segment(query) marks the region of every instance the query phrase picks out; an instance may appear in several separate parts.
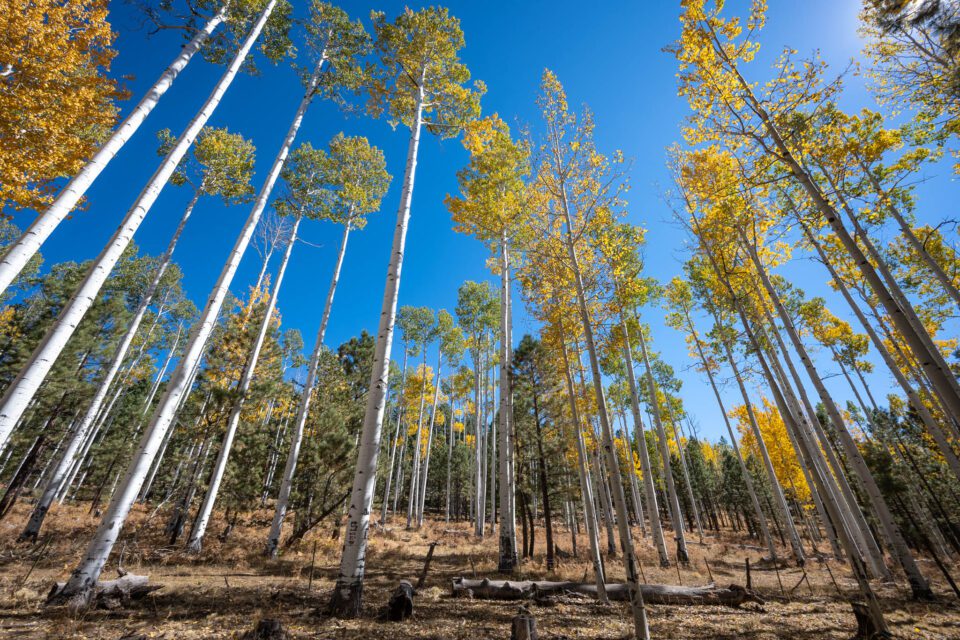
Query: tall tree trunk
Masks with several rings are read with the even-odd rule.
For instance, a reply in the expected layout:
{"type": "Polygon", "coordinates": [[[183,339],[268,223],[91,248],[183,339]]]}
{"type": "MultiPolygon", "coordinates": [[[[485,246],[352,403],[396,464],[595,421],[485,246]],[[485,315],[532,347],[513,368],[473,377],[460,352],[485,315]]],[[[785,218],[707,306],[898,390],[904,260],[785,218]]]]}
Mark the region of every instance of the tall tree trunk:
{"type": "Polygon", "coordinates": [[[543,507],[546,542],[546,569],[551,572],[554,568],[554,550],[552,516],[549,491],[546,458],[544,453],[542,427],[541,423],[538,396],[535,387],[533,393],[533,404],[539,462],[539,469],[541,490],[544,508],[543,507]]]}
{"type": "MultiPolygon", "coordinates": [[[[83,560],[59,595],[61,599],[69,598],[86,600],[90,595],[129,511],[158,448],[173,420],[181,398],[188,391],[185,387],[193,368],[202,356],[208,339],[234,276],[282,168],[308,105],[313,96],[315,87],[311,86],[306,92],[254,206],[240,233],[198,321],[194,326],[189,343],[141,441],[137,454],[120,489],[116,494],[83,560]]],[[[270,0],[244,46],[242,60],[259,33],[276,4],[276,0],[270,0]]]]}
{"type": "Polygon", "coordinates": [[[658,435],[659,447],[662,461],[670,511],[676,545],[677,560],[682,563],[689,562],[681,510],[672,471],[667,435],[661,419],[657,386],[653,376],[642,330],[638,334],[638,339],[645,368],[650,399],[650,406],[653,416],[653,421],[658,435]]]}
{"type": "Polygon", "coordinates": [[[434,433],[436,415],[441,383],[441,372],[443,356],[442,353],[443,346],[442,341],[438,348],[438,356],[435,389],[431,410],[431,415],[426,446],[426,456],[422,468],[421,478],[419,482],[419,494],[417,498],[417,507],[416,511],[417,527],[420,528],[423,524],[425,497],[426,499],[427,482],[431,457],[433,437],[434,433]]]}
{"type": "MultiPolygon", "coordinates": [[[[51,478],[35,507],[20,538],[36,540],[47,512],[58,494],[70,469],[77,462],[77,454],[102,408],[109,391],[125,360],[142,321],[168,267],[174,250],[185,226],[202,192],[202,184],[195,191],[160,261],[131,321],[115,351],[110,367],[98,384],[98,388],[90,405],[71,437],[67,447],[59,461],[51,478]]],[[[175,351],[180,334],[179,328],[175,344],[170,351],[171,356],[175,351]]]]}
{"type": "Polygon", "coordinates": [[[228,3],[225,3],[217,13],[198,31],[156,81],[97,152],[68,183],[49,207],[39,215],[17,241],[8,247],[0,263],[0,295],[6,290],[53,231],[70,213],[99,175],[137,130],[191,59],[202,47],[211,34],[225,21],[228,3]]]}
{"type": "MultiPolygon", "coordinates": [[[[700,544],[703,544],[703,530],[699,512],[694,494],[689,472],[686,461],[685,452],[681,442],[678,425],[675,419],[672,419],[674,431],[674,439],[678,449],[678,453],[690,503],[692,513],[694,517],[694,522],[697,528],[700,544]]],[[[757,509],[757,513],[760,520],[764,538],[768,541],[770,540],[769,532],[766,529],[766,522],[761,510],[757,509]]],[[[775,551],[772,558],[776,559],[775,551]]],[[[750,477],[747,474],[745,481],[750,477]]],[[[752,484],[752,479],[748,481],[752,484]]]]}
{"type": "MultiPolygon", "coordinates": [[[[499,553],[498,571],[502,573],[511,573],[519,564],[516,542],[514,456],[511,367],[512,363],[512,315],[510,270],[511,266],[508,243],[505,231],[501,233],[499,248],[500,273],[501,277],[500,358],[499,391],[500,395],[499,410],[499,553]]],[[[548,570],[552,565],[552,531],[547,510],[547,560],[548,570]]],[[[546,472],[541,467],[541,475],[546,472]]]]}
{"type": "Polygon", "coordinates": [[[595,581],[597,585],[598,599],[602,602],[608,602],[604,586],[605,578],[599,545],[598,522],[596,513],[589,466],[583,439],[582,424],[576,398],[577,397],[567,353],[566,339],[563,335],[562,350],[564,373],[573,424],[578,466],[578,473],[580,484],[584,515],[584,522],[590,543],[591,560],[593,564],[595,581]]]}
{"type": "Polygon", "coordinates": [[[133,236],[181,160],[219,104],[223,96],[242,66],[274,7],[277,0],[271,0],[209,97],[167,154],[144,188],[103,250],[90,267],[82,283],[58,316],[57,320],[41,341],[6,391],[0,405],[0,447],[5,444],[13,427],[21,416],[83,318],[95,301],[104,283],[132,240],[133,236]]]}
{"type": "Polygon", "coordinates": [[[296,242],[298,229],[302,218],[298,214],[290,230],[286,248],[275,278],[272,291],[268,300],[255,342],[249,354],[236,389],[222,442],[203,502],[197,515],[187,546],[190,553],[199,553],[202,547],[202,541],[220,488],[239,423],[244,403],[254,376],[265,340],[270,327],[280,290],[293,248],[296,242]]]}
{"type": "Polygon", "coordinates": [[[373,365],[371,375],[355,475],[350,501],[347,526],[338,579],[331,599],[330,610],[344,615],[357,616],[361,611],[366,549],[370,512],[376,481],[376,472],[386,392],[388,387],[389,364],[406,236],[410,214],[419,143],[421,134],[424,96],[421,82],[415,100],[415,107],[403,184],[393,241],[392,252],[386,280],[373,365]]]}
{"type": "MultiPolygon", "coordinates": [[[[610,466],[613,470],[617,470],[616,455],[613,446],[613,435],[605,401],[602,377],[589,311],[587,306],[585,290],[573,236],[573,225],[566,194],[564,189],[561,200],[565,224],[565,243],[575,286],[578,308],[590,363],[605,453],[610,466]]],[[[628,522],[628,512],[622,484],[617,473],[617,478],[612,487],[618,518],[620,542],[624,560],[626,579],[636,635],[641,640],[649,640],[649,630],[643,596],[640,590],[639,572],[632,534],[628,522]]],[[[555,142],[554,154],[560,154],[555,142]]]]}
{"type": "Polygon", "coordinates": [[[287,510],[305,427],[308,416],[314,388],[317,381],[317,372],[333,302],[341,271],[351,227],[349,220],[345,227],[324,306],[320,324],[308,368],[307,378],[300,399],[291,437],[291,443],[287,458],[275,507],[275,512],[265,547],[265,555],[275,559],[278,552],[283,523],[287,510]]]}
{"type": "MultiPolygon", "coordinates": [[[[714,378],[713,373],[688,309],[684,307],[683,312],[689,330],[694,339],[696,349],[719,407],[749,494],[764,538],[773,559],[777,558],[776,550],[750,474],[747,468],[729,418],[714,378]]],[[[791,535],[791,542],[795,558],[799,565],[803,566],[805,557],[779,482],[775,474],[752,407],[747,400],[746,391],[738,370],[734,369],[734,375],[745,400],[748,416],[767,474],[771,487],[791,535]]],[[[736,367],[728,343],[724,340],[727,358],[733,367],[736,367]]],[[[715,320],[719,321],[718,317],[714,314],[715,320]]]]}
{"type": "Polygon", "coordinates": [[[839,275],[827,257],[820,243],[803,220],[799,220],[805,235],[816,250],[821,261],[828,270],[836,286],[864,329],[889,370],[893,375],[920,417],[927,430],[933,438],[954,474],[960,479],[960,461],[945,434],[916,391],[906,378],[898,365],[893,359],[886,345],[880,338],[850,293],[845,282],[839,275]]]}
{"type": "Polygon", "coordinates": [[[395,401],[397,406],[397,419],[393,437],[391,441],[391,453],[388,471],[386,475],[384,491],[381,509],[381,516],[380,520],[381,526],[385,525],[390,501],[390,496],[391,486],[396,460],[396,456],[401,433],[403,413],[404,413],[403,396],[408,358],[408,349],[404,346],[404,356],[401,375],[400,389],[399,398],[395,401]]]}
{"type": "Polygon", "coordinates": [[[621,313],[620,326],[624,336],[623,349],[623,354],[631,398],[631,407],[634,423],[634,437],[637,442],[647,502],[647,511],[649,515],[651,528],[661,567],[669,567],[670,561],[664,538],[649,454],[645,437],[639,402],[639,393],[633,363],[633,359],[629,328],[623,315],[621,313]]]}
{"type": "MultiPolygon", "coordinates": [[[[741,233],[741,238],[756,268],[768,297],[772,300],[782,323],[804,367],[828,413],[849,461],[863,485],[880,521],[881,529],[894,556],[907,575],[914,598],[929,599],[932,595],[929,584],[920,571],[873,476],[848,430],[837,407],[810,359],[789,314],[783,305],[777,292],[771,283],[754,245],[741,233]]],[[[841,469],[837,467],[836,472],[841,473],[841,469]]]]}
{"type": "Polygon", "coordinates": [[[423,361],[421,367],[422,380],[416,433],[414,437],[414,443],[411,474],[410,475],[410,488],[408,494],[407,516],[406,529],[411,529],[414,516],[414,512],[419,496],[418,484],[420,477],[423,423],[427,379],[427,367],[426,363],[427,353],[427,345],[423,343],[423,361]]]}

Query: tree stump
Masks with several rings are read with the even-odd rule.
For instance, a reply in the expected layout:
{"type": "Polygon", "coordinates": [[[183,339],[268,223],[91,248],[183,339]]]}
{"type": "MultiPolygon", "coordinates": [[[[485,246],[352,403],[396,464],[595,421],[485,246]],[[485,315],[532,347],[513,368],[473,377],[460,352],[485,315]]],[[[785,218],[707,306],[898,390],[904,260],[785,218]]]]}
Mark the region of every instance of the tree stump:
{"type": "Polygon", "coordinates": [[[526,607],[519,607],[518,615],[512,618],[511,640],[537,640],[538,636],[537,632],[536,621],[530,612],[526,607]]]}
{"type": "Polygon", "coordinates": [[[401,622],[412,616],[413,608],[413,597],[415,592],[413,586],[407,581],[401,581],[388,602],[388,607],[387,616],[390,621],[401,622]]]}
{"type": "Polygon", "coordinates": [[[243,636],[243,640],[286,640],[290,636],[283,630],[281,621],[277,619],[261,619],[253,630],[248,632],[243,636]]]}

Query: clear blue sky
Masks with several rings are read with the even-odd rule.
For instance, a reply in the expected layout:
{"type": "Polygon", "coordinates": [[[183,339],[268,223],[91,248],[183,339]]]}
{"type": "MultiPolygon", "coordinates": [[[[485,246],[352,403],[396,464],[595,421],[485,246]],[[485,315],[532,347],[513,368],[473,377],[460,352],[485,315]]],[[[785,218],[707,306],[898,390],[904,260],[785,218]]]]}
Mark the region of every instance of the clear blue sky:
{"type": "MultiPolygon", "coordinates": [[[[553,69],[565,85],[571,105],[587,103],[596,114],[598,144],[602,150],[622,149],[633,161],[629,219],[648,228],[646,259],[649,274],[666,281],[678,273],[685,254],[683,233],[672,223],[660,192],[669,188],[664,149],[677,140],[687,104],[677,97],[673,57],[660,50],[677,36],[679,3],[626,1],[589,3],[566,1],[481,2],[457,0],[445,4],[461,19],[467,45],[461,56],[476,77],[489,85],[483,112],[497,112],[511,124],[539,124],[534,101],[543,68],[553,69]]],[[[491,278],[485,268],[486,252],[478,242],[454,233],[442,198],[456,189],[455,172],[467,159],[458,139],[441,142],[427,136],[421,148],[399,303],[454,309],[457,287],[465,280],[491,278]]],[[[379,214],[373,215],[366,230],[352,235],[326,341],[332,348],[364,329],[374,332],[377,323],[407,141],[407,131],[364,117],[345,118],[330,104],[319,101],[310,108],[298,141],[322,146],[338,132],[365,136],[384,150],[394,182],[379,214]]],[[[222,70],[195,59],[138,133],[89,192],[90,208],[62,225],[42,249],[48,262],[94,258],[156,165],[154,131],[167,126],[177,134],[201,104],[222,70]]],[[[859,55],[856,0],[772,2],[760,60],[750,68],[751,79],[766,80],[769,60],[787,44],[806,54],[817,48],[836,73],[859,55]]],[[[256,185],[260,184],[300,99],[301,87],[288,64],[273,68],[264,62],[261,76],[237,78],[210,124],[227,127],[252,139],[258,148],[256,185]]],[[[279,301],[284,326],[300,328],[308,349],[316,330],[340,231],[332,225],[304,223],[301,237],[320,247],[301,245],[296,248],[279,301]]],[[[187,293],[201,306],[249,209],[247,205],[227,209],[210,200],[201,201],[174,257],[184,270],[187,293]]],[[[169,30],[149,37],[131,3],[111,2],[111,20],[119,36],[112,74],[133,77],[127,85],[138,98],[178,51],[180,35],[169,30]]],[[[712,439],[722,436],[721,418],[706,382],[693,372],[681,336],[663,325],[661,312],[651,308],[646,317],[653,327],[656,347],[684,380],[683,395],[702,432],[712,439]]],[[[189,194],[172,186],[164,191],[135,239],[145,251],[156,254],[164,248],[189,194]]],[[[953,212],[948,193],[954,186],[945,170],[921,188],[921,218],[939,219],[953,212]]],[[[819,266],[796,260],[780,272],[812,294],[823,294],[826,275],[819,266]]],[[[259,258],[250,250],[232,289],[242,294],[259,270],[259,258]]],[[[395,15],[405,4],[346,2],[343,8],[366,21],[371,7],[395,15]]],[[[843,103],[849,110],[874,104],[857,79],[851,79],[843,103]]],[[[537,328],[522,311],[516,317],[516,338],[537,328]]],[[[830,297],[831,308],[844,318],[849,316],[838,298],[830,297]]],[[[881,394],[888,388],[887,375],[872,376],[881,394]]],[[[829,382],[844,400],[847,394],[836,378],[829,382]]],[[[14,220],[25,227],[32,213],[19,213],[14,220]]],[[[732,388],[726,391],[728,406],[736,403],[732,388]]],[[[302,14],[304,4],[293,0],[302,14]]]]}

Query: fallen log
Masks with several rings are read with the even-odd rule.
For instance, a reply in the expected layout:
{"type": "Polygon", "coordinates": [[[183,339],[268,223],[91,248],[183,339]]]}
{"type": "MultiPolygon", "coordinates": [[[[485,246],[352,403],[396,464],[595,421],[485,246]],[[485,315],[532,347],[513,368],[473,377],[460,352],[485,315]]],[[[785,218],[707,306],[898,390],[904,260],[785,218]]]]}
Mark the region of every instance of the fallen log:
{"type": "Polygon", "coordinates": [[[54,584],[47,597],[47,605],[68,605],[78,608],[88,608],[115,609],[140,599],[157,590],[161,589],[163,585],[149,584],[148,576],[127,574],[115,580],[97,582],[93,593],[89,600],[81,601],[77,597],[63,596],[62,591],[66,583],[59,582],[54,584]]]}
{"type": "MultiPolygon", "coordinates": [[[[566,581],[557,582],[545,581],[508,581],[483,579],[479,580],[459,577],[452,581],[452,595],[456,597],[497,600],[538,600],[575,593],[597,598],[596,585],[591,583],[566,581]]],[[[708,605],[719,605],[737,607],[748,602],[764,604],[764,600],[755,593],[737,585],[720,588],[713,584],[697,587],[650,584],[642,584],[640,586],[645,604],[689,606],[708,605]]],[[[626,601],[628,597],[627,585],[618,583],[605,584],[607,596],[612,600],[626,601]]]]}

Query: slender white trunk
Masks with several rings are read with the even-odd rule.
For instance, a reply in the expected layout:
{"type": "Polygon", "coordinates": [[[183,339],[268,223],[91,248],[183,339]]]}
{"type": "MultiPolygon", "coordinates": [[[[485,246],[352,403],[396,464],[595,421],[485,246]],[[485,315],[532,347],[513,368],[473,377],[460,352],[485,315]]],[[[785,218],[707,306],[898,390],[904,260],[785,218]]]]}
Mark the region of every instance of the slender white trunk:
{"type": "Polygon", "coordinates": [[[411,474],[410,479],[410,488],[408,494],[407,521],[406,528],[411,529],[414,512],[419,496],[418,485],[420,477],[423,421],[425,406],[425,392],[427,380],[426,352],[427,345],[423,344],[423,360],[421,371],[422,380],[416,434],[415,432],[411,474]]]}
{"type": "Polygon", "coordinates": [[[623,332],[623,354],[631,399],[631,407],[634,423],[634,436],[637,442],[639,452],[651,529],[658,554],[661,567],[668,567],[670,562],[663,534],[661,521],[649,454],[645,437],[639,402],[639,393],[634,368],[629,330],[624,318],[621,316],[621,328],[623,332]]]}
{"type": "Polygon", "coordinates": [[[391,487],[393,477],[401,431],[404,408],[403,407],[403,391],[405,387],[405,382],[408,358],[408,351],[405,344],[404,349],[404,356],[398,398],[396,401],[397,409],[397,420],[393,438],[391,441],[391,453],[389,465],[385,480],[384,492],[381,507],[381,515],[380,522],[381,526],[385,526],[390,499],[391,487]]]}
{"type": "Polygon", "coordinates": [[[517,551],[515,505],[514,444],[513,432],[511,367],[512,363],[512,331],[510,261],[508,240],[505,232],[501,232],[499,247],[500,251],[501,293],[500,379],[499,436],[499,555],[498,570],[503,573],[512,572],[519,563],[517,551]]]}
{"type": "Polygon", "coordinates": [[[424,508],[427,488],[427,484],[435,425],[435,421],[440,390],[441,380],[442,356],[443,342],[439,346],[439,351],[440,355],[438,356],[435,391],[432,403],[431,412],[431,417],[428,430],[428,434],[426,446],[426,454],[419,483],[419,493],[416,514],[418,528],[422,526],[424,517],[424,508]]]}
{"type": "MultiPolygon", "coordinates": [[[[203,312],[194,327],[187,347],[141,440],[140,445],[123,483],[113,499],[84,559],[65,586],[61,597],[81,596],[84,600],[88,598],[113,546],[159,447],[174,418],[182,397],[187,391],[186,384],[196,363],[200,360],[230,285],[282,168],[313,92],[311,86],[302,101],[254,206],[227,260],[203,312]]],[[[270,0],[243,46],[241,60],[245,57],[276,4],[276,0],[270,0]]]]}
{"type": "MultiPolygon", "coordinates": [[[[59,492],[68,473],[77,460],[77,455],[90,429],[101,410],[108,393],[126,358],[129,350],[164,275],[170,263],[173,252],[185,226],[190,217],[202,191],[202,185],[195,192],[183,214],[177,228],[164,253],[129,325],[120,343],[117,347],[109,369],[99,384],[98,389],[83,418],[72,435],[69,443],[41,497],[37,503],[25,528],[21,534],[21,539],[36,539],[38,535],[47,512],[59,492]]],[[[175,341],[179,342],[180,328],[175,341]]]]}
{"type": "MultiPolygon", "coordinates": [[[[789,314],[781,301],[778,293],[773,286],[754,246],[742,233],[741,238],[757,270],[764,288],[775,307],[790,340],[828,413],[849,462],[863,485],[880,521],[881,529],[893,555],[904,570],[915,597],[928,598],[932,595],[927,581],[920,571],[903,537],[875,480],[850,433],[835,403],[825,387],[819,374],[809,357],[789,314]]],[[[842,467],[835,466],[836,474],[842,473],[842,467]]]]}
{"type": "Polygon", "coordinates": [[[675,538],[678,561],[684,563],[689,561],[684,530],[684,524],[674,481],[667,437],[661,418],[657,388],[652,372],[642,330],[640,331],[638,337],[645,368],[653,420],[658,436],[659,447],[661,456],[675,538]]]}
{"type": "Polygon", "coordinates": [[[478,352],[474,357],[474,418],[475,441],[474,462],[474,494],[472,503],[474,514],[474,533],[481,538],[484,534],[484,520],[485,510],[483,498],[483,448],[482,444],[484,440],[481,416],[481,356],[479,352],[479,346],[474,346],[478,352]]]}
{"type": "Polygon", "coordinates": [[[177,140],[123,219],[122,223],[89,270],[83,282],[7,390],[0,404],[0,446],[6,441],[12,429],[96,298],[111,271],[130,243],[135,233],[179,163],[217,107],[226,91],[239,71],[277,1],[272,0],[252,30],[203,106],[177,140]]]}
{"type": "Polygon", "coordinates": [[[366,549],[371,507],[376,483],[376,472],[389,372],[390,353],[393,337],[397,303],[410,212],[422,123],[424,93],[421,85],[417,93],[403,184],[383,298],[377,340],[359,449],[355,477],[351,493],[347,527],[338,578],[331,600],[331,609],[349,615],[358,615],[361,608],[366,549]]]}
{"type": "MultiPolygon", "coordinates": [[[[565,222],[565,242],[575,285],[578,308],[591,368],[604,449],[611,469],[618,470],[613,442],[613,435],[605,401],[602,377],[589,311],[587,306],[585,290],[574,243],[572,218],[565,190],[561,190],[561,201],[565,222]]],[[[635,552],[632,532],[629,527],[628,514],[624,492],[618,471],[612,487],[618,518],[620,543],[624,558],[626,581],[628,585],[635,632],[639,640],[649,640],[649,631],[645,606],[639,584],[638,560],[635,552]]],[[[555,149],[555,154],[559,155],[559,149],[555,149]]]]}
{"type": "Polygon", "coordinates": [[[583,440],[582,426],[566,347],[565,338],[561,345],[563,359],[564,371],[567,387],[567,392],[575,434],[575,443],[577,452],[578,470],[584,513],[584,520],[590,543],[590,551],[598,593],[598,600],[603,603],[609,602],[605,589],[605,576],[600,552],[598,528],[598,522],[595,507],[592,485],[586,451],[583,440]]]}
{"type": "Polygon", "coordinates": [[[225,19],[227,4],[207,22],[202,30],[198,31],[98,151],[64,188],[49,208],[39,215],[17,241],[8,247],[0,263],[0,295],[6,290],[53,231],[67,216],[106,166],[133,135],[191,59],[225,19]]]}
{"type": "Polygon", "coordinates": [[[445,512],[445,522],[449,522],[450,518],[451,504],[451,478],[452,458],[454,446],[454,422],[455,414],[452,401],[450,404],[450,419],[448,423],[447,450],[446,471],[445,512]]]}
{"type": "Polygon", "coordinates": [[[322,314],[321,321],[308,369],[308,374],[299,404],[291,438],[291,443],[275,507],[275,512],[264,553],[270,557],[276,557],[284,519],[287,510],[304,430],[309,411],[313,389],[316,384],[317,372],[323,348],[323,343],[344,258],[351,226],[348,220],[342,239],[330,285],[322,314]]]}
{"type": "Polygon", "coordinates": [[[242,409],[254,375],[264,343],[272,321],[277,299],[297,236],[301,217],[297,216],[294,221],[283,257],[277,272],[254,345],[249,355],[236,390],[225,432],[204,500],[198,513],[187,545],[190,552],[200,553],[202,542],[222,481],[240,420],[242,409]]]}
{"type": "Polygon", "coordinates": [[[421,478],[418,484],[419,488],[419,493],[416,511],[417,523],[418,528],[423,524],[423,511],[425,502],[427,481],[432,448],[432,444],[436,420],[436,414],[439,400],[441,381],[441,374],[443,358],[443,344],[442,336],[438,346],[438,356],[435,380],[435,389],[430,412],[430,420],[426,447],[426,455],[421,474],[421,478]]]}
{"type": "MultiPolygon", "coordinates": [[[[735,361],[728,342],[722,340],[726,355],[743,398],[751,429],[761,455],[769,482],[777,505],[788,530],[795,559],[801,567],[805,561],[805,555],[780,483],[777,477],[745,386],[735,361]]],[[[719,407],[723,416],[731,442],[745,478],[749,483],[748,487],[755,508],[758,512],[758,518],[762,518],[758,499],[745,465],[724,405],[698,335],[692,323],[688,310],[684,309],[685,314],[702,362],[719,407]]],[[[773,544],[768,533],[766,533],[768,545],[774,555],[773,544]]],[[[720,320],[714,313],[715,320],[720,320]]]]}

